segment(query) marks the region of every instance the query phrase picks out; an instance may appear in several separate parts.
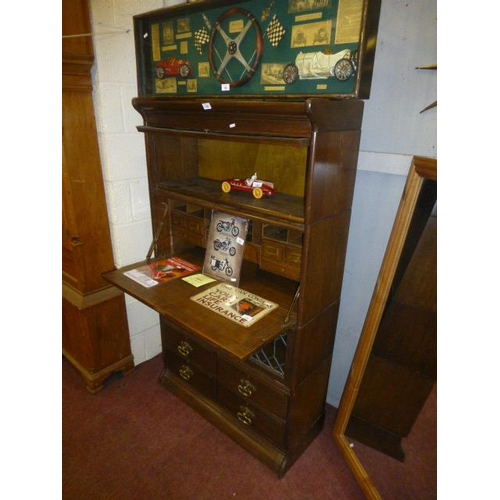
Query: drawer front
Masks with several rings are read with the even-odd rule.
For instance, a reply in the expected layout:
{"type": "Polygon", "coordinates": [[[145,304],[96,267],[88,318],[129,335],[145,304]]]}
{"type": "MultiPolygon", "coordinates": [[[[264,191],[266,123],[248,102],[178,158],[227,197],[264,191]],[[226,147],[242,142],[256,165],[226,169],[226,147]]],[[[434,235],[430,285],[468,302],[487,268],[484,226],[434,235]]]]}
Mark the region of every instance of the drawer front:
{"type": "Polygon", "coordinates": [[[271,241],[263,240],[261,250],[261,260],[260,265],[262,269],[276,273],[296,280],[300,279],[301,255],[301,249],[296,247],[271,241]]]}
{"type": "Polygon", "coordinates": [[[300,266],[301,260],[301,248],[273,242],[263,241],[262,246],[262,258],[278,262],[283,262],[294,265],[300,266]]]}
{"type": "Polygon", "coordinates": [[[190,364],[194,364],[202,370],[209,374],[215,374],[216,358],[214,351],[195,339],[182,332],[162,318],[161,325],[163,350],[167,349],[173,352],[190,364]]]}
{"type": "Polygon", "coordinates": [[[187,225],[186,220],[184,214],[180,214],[173,211],[171,217],[173,227],[174,226],[185,229],[187,225]]]}
{"type": "Polygon", "coordinates": [[[236,395],[226,388],[222,384],[218,383],[217,390],[217,401],[219,405],[227,410],[241,423],[245,426],[255,431],[268,440],[276,444],[277,446],[284,447],[285,443],[285,423],[255,407],[248,401],[236,395]]]}
{"type": "Polygon", "coordinates": [[[218,380],[233,392],[242,398],[252,403],[257,405],[281,419],[286,419],[288,395],[270,386],[250,375],[243,369],[235,366],[222,359],[219,359],[217,374],[218,380]]]}
{"type": "Polygon", "coordinates": [[[192,217],[188,217],[187,220],[187,227],[188,231],[193,233],[199,236],[203,236],[204,234],[204,221],[201,219],[192,217]]]}
{"type": "Polygon", "coordinates": [[[295,280],[300,280],[300,265],[293,265],[285,263],[270,260],[262,259],[260,263],[260,267],[264,270],[272,272],[289,278],[295,280]]]}
{"type": "Polygon", "coordinates": [[[174,210],[172,213],[172,225],[178,228],[184,229],[198,236],[204,236],[205,223],[203,218],[197,217],[177,212],[174,210]]]}
{"type": "Polygon", "coordinates": [[[293,246],[288,246],[286,247],[285,256],[285,261],[290,264],[296,265],[300,267],[301,261],[301,248],[291,247],[293,246]]]}
{"type": "Polygon", "coordinates": [[[281,244],[267,241],[262,241],[262,258],[266,259],[280,262],[284,261],[285,250],[285,246],[281,244]]]}
{"type": "Polygon", "coordinates": [[[167,349],[163,354],[163,358],[165,363],[165,367],[172,373],[194,388],[198,392],[208,398],[213,400],[215,397],[215,379],[201,371],[196,365],[190,363],[173,352],[167,349]]]}

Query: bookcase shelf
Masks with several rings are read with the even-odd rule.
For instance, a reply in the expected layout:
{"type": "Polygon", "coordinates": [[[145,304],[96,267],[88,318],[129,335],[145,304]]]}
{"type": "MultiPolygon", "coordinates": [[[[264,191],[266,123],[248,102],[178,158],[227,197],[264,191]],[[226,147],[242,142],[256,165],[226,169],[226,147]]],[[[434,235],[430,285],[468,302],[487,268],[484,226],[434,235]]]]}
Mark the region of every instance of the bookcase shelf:
{"type": "Polygon", "coordinates": [[[238,213],[245,217],[263,220],[276,219],[288,224],[303,225],[304,221],[304,199],[301,197],[280,193],[268,198],[257,200],[247,193],[233,191],[229,193],[224,193],[221,188],[221,181],[197,177],[183,180],[169,181],[160,181],[157,185],[158,189],[163,190],[173,199],[189,202],[195,200],[198,205],[211,209],[224,207],[225,210],[238,213]]]}

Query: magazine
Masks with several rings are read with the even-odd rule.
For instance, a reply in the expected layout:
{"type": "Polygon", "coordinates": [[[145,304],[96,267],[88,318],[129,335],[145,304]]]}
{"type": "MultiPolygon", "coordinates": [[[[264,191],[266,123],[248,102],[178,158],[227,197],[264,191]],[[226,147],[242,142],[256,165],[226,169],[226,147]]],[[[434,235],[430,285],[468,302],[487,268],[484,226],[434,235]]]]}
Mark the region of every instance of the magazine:
{"type": "Polygon", "coordinates": [[[186,261],[177,257],[162,259],[126,272],[123,274],[145,287],[152,287],[187,275],[195,271],[200,270],[200,267],[186,261]]]}
{"type": "Polygon", "coordinates": [[[190,298],[192,300],[209,309],[243,326],[248,327],[255,323],[267,314],[278,307],[278,304],[269,301],[261,297],[244,290],[225,283],[221,283],[190,298]]]}

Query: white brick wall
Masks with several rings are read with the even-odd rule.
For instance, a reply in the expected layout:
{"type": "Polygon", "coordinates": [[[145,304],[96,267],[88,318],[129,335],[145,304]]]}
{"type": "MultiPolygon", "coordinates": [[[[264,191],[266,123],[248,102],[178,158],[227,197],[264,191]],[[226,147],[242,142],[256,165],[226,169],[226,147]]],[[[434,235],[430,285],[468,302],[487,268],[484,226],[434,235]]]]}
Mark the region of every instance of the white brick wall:
{"type": "MultiPolygon", "coordinates": [[[[152,236],[144,143],[143,134],[136,131],[142,120],[131,104],[132,98],[137,95],[133,27],[133,15],[167,6],[176,3],[162,0],[90,0],[91,17],[95,55],[95,63],[93,71],[94,101],[104,180],[108,209],[115,265],[119,267],[144,259],[148,250],[152,236]]],[[[159,323],[157,314],[126,294],[126,301],[132,349],[136,364],[146,361],[161,352],[159,323]]]]}

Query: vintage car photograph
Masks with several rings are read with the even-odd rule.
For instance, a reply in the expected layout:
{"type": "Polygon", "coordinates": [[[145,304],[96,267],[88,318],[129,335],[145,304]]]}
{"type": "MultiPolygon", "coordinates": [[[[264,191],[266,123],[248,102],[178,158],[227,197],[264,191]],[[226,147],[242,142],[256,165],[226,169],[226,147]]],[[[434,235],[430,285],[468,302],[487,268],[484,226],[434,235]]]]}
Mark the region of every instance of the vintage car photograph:
{"type": "Polygon", "coordinates": [[[259,199],[265,196],[271,196],[275,194],[274,185],[272,182],[265,180],[258,180],[256,172],[253,175],[246,179],[242,179],[234,178],[223,181],[221,186],[224,193],[228,193],[232,190],[234,190],[252,193],[255,199],[259,199]]]}
{"type": "Polygon", "coordinates": [[[327,54],[323,52],[304,53],[300,52],[297,56],[294,64],[287,65],[284,70],[284,79],[286,83],[293,83],[298,78],[302,80],[313,79],[325,79],[333,77],[340,81],[348,80],[355,72],[355,66],[353,62],[354,56],[351,50],[346,49],[334,54],[327,54]]]}

